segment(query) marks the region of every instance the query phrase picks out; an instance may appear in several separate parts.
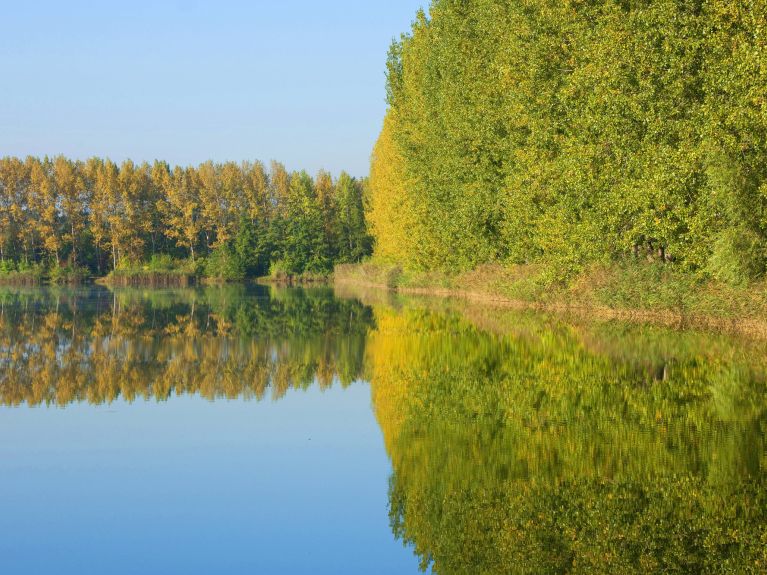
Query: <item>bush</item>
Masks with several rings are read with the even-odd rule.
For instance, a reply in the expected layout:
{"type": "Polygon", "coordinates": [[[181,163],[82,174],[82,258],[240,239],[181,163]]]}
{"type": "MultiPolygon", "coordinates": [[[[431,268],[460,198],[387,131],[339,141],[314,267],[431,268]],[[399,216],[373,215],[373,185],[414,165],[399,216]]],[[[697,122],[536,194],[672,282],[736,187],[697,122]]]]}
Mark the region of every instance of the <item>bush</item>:
{"type": "Polygon", "coordinates": [[[40,264],[20,262],[17,263],[7,260],[0,264],[0,277],[4,283],[23,285],[35,285],[42,282],[46,274],[46,270],[44,265],[40,264]]]}
{"type": "Polygon", "coordinates": [[[50,282],[56,284],[79,283],[85,280],[89,275],[89,270],[86,268],[69,265],[62,266],[55,264],[50,267],[48,274],[50,282]]]}
{"type": "Polygon", "coordinates": [[[715,279],[733,285],[743,285],[764,275],[767,252],[763,243],[758,235],[752,231],[739,229],[728,229],[719,236],[714,245],[713,253],[709,261],[709,271],[715,279]]]}
{"type": "Polygon", "coordinates": [[[8,275],[16,271],[16,267],[13,261],[7,260],[3,260],[5,261],[0,261],[0,275],[8,275]]]}
{"type": "Polygon", "coordinates": [[[149,262],[146,267],[147,271],[165,272],[177,270],[185,266],[182,262],[179,262],[169,255],[163,254],[156,254],[151,257],[149,262]]]}
{"type": "Polygon", "coordinates": [[[204,274],[207,277],[219,280],[228,281],[242,281],[246,276],[246,267],[241,259],[232,249],[227,246],[223,246],[214,250],[205,261],[203,266],[204,274]]]}

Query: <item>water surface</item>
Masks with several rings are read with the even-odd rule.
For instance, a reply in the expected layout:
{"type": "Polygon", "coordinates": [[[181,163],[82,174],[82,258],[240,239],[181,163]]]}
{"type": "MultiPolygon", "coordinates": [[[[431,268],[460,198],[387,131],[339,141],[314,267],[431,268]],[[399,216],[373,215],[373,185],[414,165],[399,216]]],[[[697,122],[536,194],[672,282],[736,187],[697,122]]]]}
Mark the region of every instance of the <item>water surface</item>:
{"type": "Polygon", "coordinates": [[[0,556],[7,573],[417,573],[420,569],[441,573],[758,573],[767,570],[767,400],[764,350],[759,344],[706,335],[611,323],[576,325],[552,318],[425,300],[337,296],[330,290],[227,287],[178,291],[0,290],[0,556]]]}

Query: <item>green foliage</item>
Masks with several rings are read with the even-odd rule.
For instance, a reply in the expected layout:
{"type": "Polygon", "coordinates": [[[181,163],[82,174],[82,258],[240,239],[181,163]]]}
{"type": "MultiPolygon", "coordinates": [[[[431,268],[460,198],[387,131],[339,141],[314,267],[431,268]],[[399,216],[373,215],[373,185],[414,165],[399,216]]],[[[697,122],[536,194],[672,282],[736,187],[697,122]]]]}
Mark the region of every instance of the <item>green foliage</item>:
{"type": "Polygon", "coordinates": [[[84,282],[90,275],[89,269],[69,264],[63,266],[53,263],[47,271],[47,275],[50,282],[54,284],[76,284],[84,282]]]}
{"type": "Polygon", "coordinates": [[[739,229],[729,229],[722,232],[715,242],[712,255],[709,262],[709,270],[716,279],[732,284],[741,284],[752,278],[759,277],[764,274],[767,260],[764,240],[757,234],[751,231],[739,229]]]}
{"type": "Polygon", "coordinates": [[[275,239],[273,235],[274,231],[267,222],[261,221],[254,222],[246,218],[241,218],[237,234],[230,248],[239,260],[246,277],[261,277],[267,275],[274,250],[275,239]]]}
{"type": "Polygon", "coordinates": [[[203,268],[205,277],[226,281],[236,281],[243,280],[246,276],[246,265],[237,252],[228,245],[224,245],[213,250],[209,257],[205,261],[203,268]]]}
{"type": "Polygon", "coordinates": [[[22,261],[17,263],[9,260],[0,262],[0,283],[24,285],[34,285],[42,282],[46,273],[46,266],[41,263],[31,263],[22,261]]]}
{"type": "Polygon", "coordinates": [[[338,247],[337,262],[342,263],[349,263],[358,262],[371,253],[372,249],[372,238],[368,233],[365,218],[365,210],[363,192],[363,183],[354,179],[346,173],[342,172],[336,185],[336,200],[338,227],[338,247]]]}
{"type": "Polygon", "coordinates": [[[419,12],[409,34],[391,47],[387,64],[389,112],[371,165],[371,213],[378,257],[414,268],[461,272],[485,263],[546,263],[554,280],[567,281],[589,264],[606,264],[636,256],[677,264],[682,270],[738,284],[759,278],[765,272],[767,229],[767,45],[763,23],[767,20],[767,2],[739,0],[628,2],[572,2],[485,0],[433,0],[428,13],[419,12]],[[405,220],[417,243],[399,251],[390,244],[403,244],[395,229],[405,220]]]}
{"type": "Polygon", "coordinates": [[[148,271],[165,272],[177,270],[185,264],[176,260],[168,254],[153,254],[145,268],[148,271]]]}

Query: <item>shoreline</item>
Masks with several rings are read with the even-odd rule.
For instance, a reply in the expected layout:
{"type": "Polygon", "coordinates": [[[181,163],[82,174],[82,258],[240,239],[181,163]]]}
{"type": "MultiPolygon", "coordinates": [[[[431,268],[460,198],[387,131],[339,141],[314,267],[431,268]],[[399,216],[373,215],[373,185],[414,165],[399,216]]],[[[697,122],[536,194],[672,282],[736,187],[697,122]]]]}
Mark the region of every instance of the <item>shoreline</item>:
{"type": "Polygon", "coordinates": [[[505,309],[555,314],[581,320],[620,321],[638,324],[647,324],[680,330],[716,331],[767,341],[767,290],[761,284],[747,288],[714,288],[704,283],[676,291],[677,285],[664,280],[656,281],[648,289],[647,278],[637,278],[617,267],[611,269],[585,273],[568,286],[548,284],[541,281],[532,267],[514,268],[487,266],[454,277],[434,272],[409,273],[394,265],[364,263],[339,265],[332,275],[305,274],[300,276],[284,275],[225,281],[176,272],[146,272],[113,276],[79,278],[75,281],[46,281],[39,277],[0,278],[0,287],[23,287],[100,285],[110,288],[142,288],[146,289],[189,288],[214,285],[234,284],[245,285],[252,284],[288,287],[309,287],[326,286],[366,290],[413,296],[458,300],[505,309]],[[621,292],[628,287],[636,291],[656,291],[662,295],[646,300],[662,302],[650,308],[645,301],[627,300],[621,292]]]}
{"type": "MultiPolygon", "coordinates": [[[[361,264],[337,270],[334,279],[334,286],[382,291],[395,294],[458,300],[512,310],[552,313],[560,316],[582,320],[619,321],[637,324],[646,324],[680,330],[692,330],[715,331],[767,341],[767,316],[758,317],[758,310],[736,315],[708,313],[687,309],[683,306],[649,309],[642,307],[612,306],[599,303],[581,293],[579,298],[573,292],[578,289],[578,282],[571,288],[557,288],[547,292],[546,299],[533,299],[504,295],[504,288],[508,289],[512,286],[490,282],[479,286],[461,287],[462,277],[453,278],[454,286],[443,285],[450,280],[443,276],[433,275],[430,285],[428,273],[424,278],[403,279],[402,272],[388,272],[389,279],[396,278],[393,282],[371,280],[365,278],[372,264],[361,264]],[[409,280],[420,285],[408,285],[409,280]]],[[[385,271],[385,266],[375,266],[379,275],[385,271]]],[[[721,304],[727,303],[723,298],[721,304]]]]}
{"type": "Polygon", "coordinates": [[[54,280],[47,276],[22,274],[10,276],[0,275],[0,287],[40,287],[97,285],[110,288],[120,288],[127,287],[156,289],[171,288],[188,288],[204,286],[231,285],[247,285],[252,284],[286,286],[333,286],[333,274],[310,274],[251,277],[234,280],[204,276],[178,271],[159,272],[155,271],[127,272],[111,273],[104,276],[82,276],[75,278],[60,280],[54,280]]]}

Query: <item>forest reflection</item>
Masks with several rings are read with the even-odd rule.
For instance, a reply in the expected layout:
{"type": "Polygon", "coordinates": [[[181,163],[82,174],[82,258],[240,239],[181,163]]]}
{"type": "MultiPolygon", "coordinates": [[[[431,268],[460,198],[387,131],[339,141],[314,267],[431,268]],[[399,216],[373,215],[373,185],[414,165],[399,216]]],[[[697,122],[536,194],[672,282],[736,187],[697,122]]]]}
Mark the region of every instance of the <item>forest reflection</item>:
{"type": "Polygon", "coordinates": [[[154,291],[89,289],[82,291],[33,290],[0,292],[0,401],[5,405],[65,404],[82,401],[98,404],[124,399],[166,399],[173,395],[194,394],[210,400],[218,398],[281,398],[290,388],[306,388],[315,383],[325,389],[337,381],[344,386],[361,377],[366,333],[372,321],[372,311],[356,301],[335,299],[328,289],[296,290],[276,290],[262,286],[227,286],[194,290],[154,291]]]}
{"type": "Polygon", "coordinates": [[[483,311],[477,317],[407,308],[399,311],[376,309],[376,327],[367,344],[374,405],[394,468],[390,483],[390,516],[394,534],[413,546],[424,568],[440,574],[689,573],[761,573],[767,571],[767,399],[762,348],[712,336],[609,324],[580,327],[546,324],[531,316],[483,311]]]}
{"type": "Polygon", "coordinates": [[[336,297],[331,290],[228,287],[176,291],[38,290],[0,292],[0,401],[9,406],[168,399],[176,394],[193,394],[205,398],[280,398],[290,390],[348,384],[360,378],[370,382],[373,407],[392,466],[389,495],[391,527],[395,535],[415,550],[423,569],[444,575],[526,573],[759,573],[767,571],[767,365],[763,344],[717,336],[614,323],[571,324],[533,314],[414,300],[373,301],[336,297]]]}

